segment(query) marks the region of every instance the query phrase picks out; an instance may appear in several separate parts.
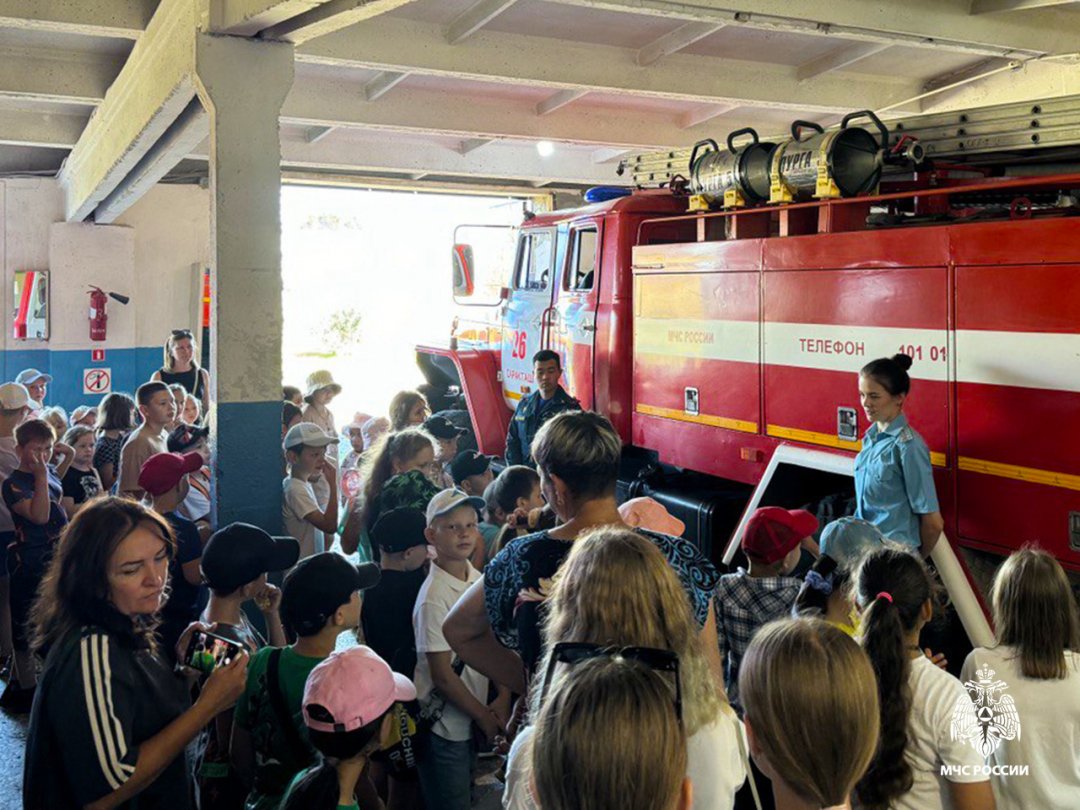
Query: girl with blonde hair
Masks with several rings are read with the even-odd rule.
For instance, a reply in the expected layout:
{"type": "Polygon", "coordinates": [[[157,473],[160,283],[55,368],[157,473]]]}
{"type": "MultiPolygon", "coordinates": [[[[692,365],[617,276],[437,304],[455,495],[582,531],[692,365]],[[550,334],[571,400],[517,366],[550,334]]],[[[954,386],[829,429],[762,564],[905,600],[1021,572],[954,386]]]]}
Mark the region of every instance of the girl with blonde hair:
{"type": "Polygon", "coordinates": [[[739,686],[750,750],[756,764],[771,780],[777,810],[810,810],[850,808],[851,792],[870,764],[877,746],[879,723],[877,684],[870,660],[856,642],[836,626],[819,619],[783,619],[761,627],[751,642],[740,667],[739,686]]]}
{"type": "Polygon", "coordinates": [[[686,776],[687,744],[670,688],[662,676],[630,658],[615,656],[585,661],[566,674],[552,691],[538,719],[533,763],[536,791],[544,810],[688,810],[702,805],[693,801],[693,787],[686,776]]]}
{"type": "Polygon", "coordinates": [[[1080,683],[1080,612],[1066,572],[1051,555],[1033,547],[1014,552],[998,569],[990,594],[996,635],[996,645],[971,651],[962,669],[962,681],[982,686],[987,681],[1005,685],[999,696],[1003,708],[1007,696],[1016,714],[1004,712],[994,720],[1004,720],[1000,743],[988,758],[988,764],[1001,767],[990,778],[998,809],[1013,810],[1038,807],[1042,810],[1069,810],[1080,807],[1080,683]],[[1008,773],[1012,766],[1029,766],[1027,775],[1008,773]]]}
{"type": "MultiPolygon", "coordinates": [[[[674,653],[678,659],[683,722],[687,736],[688,762],[686,773],[694,784],[695,809],[732,808],[735,793],[746,777],[741,751],[741,728],[708,664],[687,596],[674,570],[657,547],[641,534],[624,528],[608,527],[591,531],[575,541],[567,559],[557,576],[548,604],[543,657],[532,686],[532,715],[537,718],[543,710],[544,696],[571,667],[552,654],[559,643],[593,644],[603,648],[643,647],[674,653]]],[[[525,729],[516,739],[509,759],[505,808],[528,808],[536,806],[528,789],[529,749],[533,730],[525,729]]]]}

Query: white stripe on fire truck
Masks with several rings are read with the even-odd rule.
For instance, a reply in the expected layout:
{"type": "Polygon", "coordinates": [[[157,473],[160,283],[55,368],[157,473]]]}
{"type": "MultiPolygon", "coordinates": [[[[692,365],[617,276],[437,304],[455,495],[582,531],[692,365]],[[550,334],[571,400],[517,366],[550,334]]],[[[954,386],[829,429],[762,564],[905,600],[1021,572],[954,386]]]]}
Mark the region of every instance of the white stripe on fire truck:
{"type": "MultiPolygon", "coordinates": [[[[763,325],[764,355],[767,364],[848,372],[855,372],[870,360],[904,351],[913,356],[912,378],[941,381],[948,380],[950,344],[948,330],[771,322],[763,325]]],[[[959,330],[955,333],[957,379],[962,382],[1062,391],[1080,392],[1080,334],[1065,333],[959,330]]],[[[757,322],[697,319],[641,319],[635,319],[635,351],[640,354],[757,363],[759,332],[757,322]]]]}

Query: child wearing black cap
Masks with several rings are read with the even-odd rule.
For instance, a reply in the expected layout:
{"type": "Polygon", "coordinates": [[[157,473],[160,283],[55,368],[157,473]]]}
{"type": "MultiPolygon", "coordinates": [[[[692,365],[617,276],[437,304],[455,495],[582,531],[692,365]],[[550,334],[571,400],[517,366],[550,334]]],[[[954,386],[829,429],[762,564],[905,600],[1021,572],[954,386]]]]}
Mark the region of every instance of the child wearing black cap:
{"type": "Polygon", "coordinates": [[[382,576],[378,584],[365,595],[365,609],[362,625],[365,643],[389,664],[394,671],[411,678],[416,666],[415,638],[412,623],[412,613],[418,593],[426,577],[427,541],[425,536],[426,520],[425,513],[413,507],[400,507],[380,516],[372,531],[372,541],[381,551],[379,560],[382,576]]]}
{"type": "Polygon", "coordinates": [[[454,482],[451,467],[452,462],[458,454],[458,443],[461,437],[469,433],[467,429],[458,427],[442,415],[434,415],[425,420],[422,427],[436,439],[436,461],[442,468],[439,484],[441,488],[453,488],[454,482]]]}
{"type": "Polygon", "coordinates": [[[253,599],[264,617],[271,646],[280,647],[287,643],[279,612],[282,591],[267,582],[267,573],[287,570],[297,563],[300,545],[291,537],[272,537],[260,528],[244,523],[233,523],[212,535],[201,555],[201,571],[210,591],[209,602],[201,618],[204,622],[216,624],[218,633],[233,638],[249,647],[252,653],[267,644],[243,613],[243,604],[253,599]]]}
{"type": "Polygon", "coordinates": [[[286,577],[282,588],[281,615],[286,627],[298,637],[295,643],[285,648],[262,648],[250,659],[246,690],[235,710],[231,752],[233,764],[251,788],[246,805],[248,810],[275,810],[294,775],[315,762],[315,755],[304,734],[301,710],[305,682],[312,669],[334,651],[340,633],[359,627],[361,612],[360,591],[374,587],[380,579],[379,568],[370,562],[356,566],[337,553],[325,552],[301,560],[286,577]]]}
{"type": "MultiPolygon", "coordinates": [[[[474,450],[466,450],[456,455],[450,465],[450,471],[454,486],[471,496],[485,498],[486,490],[492,483],[494,478],[490,458],[474,450]]],[[[494,554],[494,550],[500,527],[494,523],[483,519],[488,512],[485,505],[478,527],[483,540],[483,544],[478,544],[470,562],[481,572],[494,554]]]]}

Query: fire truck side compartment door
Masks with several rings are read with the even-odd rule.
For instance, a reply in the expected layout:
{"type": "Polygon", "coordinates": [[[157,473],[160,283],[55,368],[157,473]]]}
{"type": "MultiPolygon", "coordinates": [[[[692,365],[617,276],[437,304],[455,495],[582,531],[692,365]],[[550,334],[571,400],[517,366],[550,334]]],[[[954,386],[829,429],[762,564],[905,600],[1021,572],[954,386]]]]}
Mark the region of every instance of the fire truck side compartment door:
{"type": "Polygon", "coordinates": [[[543,347],[543,332],[551,305],[555,271],[556,236],[554,228],[523,229],[519,237],[510,294],[503,307],[501,366],[504,380],[503,389],[504,399],[509,407],[515,408],[520,399],[535,389],[531,357],[543,347]]]}
{"type": "Polygon", "coordinates": [[[600,270],[599,251],[603,229],[600,221],[588,221],[571,225],[563,272],[555,291],[554,309],[549,340],[551,346],[563,359],[565,388],[587,409],[593,408],[594,378],[593,373],[594,345],[600,270]]]}

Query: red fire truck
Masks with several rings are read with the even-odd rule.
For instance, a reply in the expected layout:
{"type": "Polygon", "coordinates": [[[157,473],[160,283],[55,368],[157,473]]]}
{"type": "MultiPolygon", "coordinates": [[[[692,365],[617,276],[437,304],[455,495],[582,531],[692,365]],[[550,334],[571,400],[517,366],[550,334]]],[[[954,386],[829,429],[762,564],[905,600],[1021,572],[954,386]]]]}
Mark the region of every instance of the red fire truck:
{"type": "Polygon", "coordinates": [[[531,357],[539,348],[554,348],[564,358],[565,386],[583,405],[608,415],[633,455],[677,473],[667,478],[678,490],[681,471],[694,471],[694,490],[736,493],[736,518],[758,502],[798,506],[836,492],[869,424],[858,406],[857,370],[873,358],[904,352],[913,357],[913,389],[905,410],[930,447],[947,537],[959,546],[1000,555],[1034,540],[1074,571],[1080,571],[1080,222],[1076,198],[1080,174],[1015,178],[940,166],[885,180],[872,194],[694,211],[679,187],[639,190],[575,210],[538,215],[526,221],[513,239],[513,259],[483,298],[472,236],[462,233],[455,248],[455,295],[461,307],[448,344],[419,346],[419,361],[429,378],[461,386],[482,452],[501,455],[511,408],[533,387],[531,357]],[[794,475],[776,466],[794,453],[819,459],[794,475]]]}

